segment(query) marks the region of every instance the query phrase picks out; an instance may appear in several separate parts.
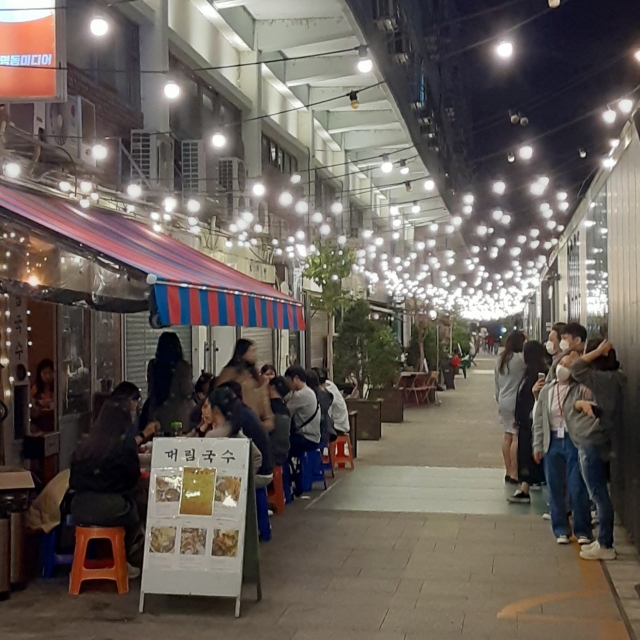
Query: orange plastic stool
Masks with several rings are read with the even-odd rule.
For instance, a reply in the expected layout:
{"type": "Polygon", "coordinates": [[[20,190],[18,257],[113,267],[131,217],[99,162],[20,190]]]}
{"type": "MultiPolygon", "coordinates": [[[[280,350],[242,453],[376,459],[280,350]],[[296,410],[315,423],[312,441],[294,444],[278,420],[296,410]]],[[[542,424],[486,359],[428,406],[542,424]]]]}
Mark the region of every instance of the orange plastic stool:
{"type": "Polygon", "coordinates": [[[79,595],[82,582],[86,580],[111,580],[116,582],[119,595],[129,591],[128,568],[124,540],[124,528],[120,527],[109,528],[105,527],[83,527],[77,526],[75,531],[76,541],[72,568],[70,578],[69,593],[73,595],[79,595]],[[111,542],[113,559],[105,561],[86,561],[86,557],[89,540],[105,539],[111,542]]]}
{"type": "Polygon", "coordinates": [[[334,468],[344,468],[352,470],[355,468],[355,465],[352,453],[352,447],[350,439],[348,435],[340,435],[332,444],[332,455],[334,468]]]}
{"type": "Polygon", "coordinates": [[[286,498],[284,489],[283,474],[283,470],[281,466],[275,466],[273,472],[273,482],[268,491],[269,504],[272,506],[275,513],[280,514],[284,513],[286,505],[286,498]]]}

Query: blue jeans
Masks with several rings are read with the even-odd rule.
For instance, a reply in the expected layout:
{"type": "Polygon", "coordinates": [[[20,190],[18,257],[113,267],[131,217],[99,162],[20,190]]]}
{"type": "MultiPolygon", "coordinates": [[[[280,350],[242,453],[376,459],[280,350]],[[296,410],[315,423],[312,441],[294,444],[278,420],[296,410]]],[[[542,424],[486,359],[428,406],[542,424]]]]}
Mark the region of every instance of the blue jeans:
{"type": "Polygon", "coordinates": [[[550,448],[544,458],[545,471],[549,498],[552,529],[556,537],[563,535],[571,536],[571,527],[567,513],[567,492],[569,499],[569,504],[573,517],[573,531],[577,537],[583,536],[591,538],[592,532],[590,506],[588,492],[581,474],[577,449],[567,434],[565,438],[558,438],[555,431],[551,431],[551,437],[550,448]]]}
{"type": "Polygon", "coordinates": [[[614,520],[614,512],[609,493],[607,483],[605,461],[603,457],[604,453],[600,448],[592,445],[579,447],[579,459],[581,471],[592,501],[596,506],[599,522],[598,542],[602,548],[613,548],[614,520]]]}

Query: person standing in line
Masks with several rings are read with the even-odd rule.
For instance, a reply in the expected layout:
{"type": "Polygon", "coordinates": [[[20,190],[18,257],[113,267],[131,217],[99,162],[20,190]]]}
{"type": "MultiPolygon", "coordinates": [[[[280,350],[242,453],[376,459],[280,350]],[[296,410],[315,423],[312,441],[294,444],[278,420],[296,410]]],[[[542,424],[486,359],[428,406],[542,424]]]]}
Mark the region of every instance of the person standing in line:
{"type": "Polygon", "coordinates": [[[533,424],[533,448],[535,461],[539,463],[543,460],[549,496],[551,525],[558,544],[569,544],[572,529],[567,513],[567,492],[573,518],[573,531],[580,546],[592,543],[591,513],[588,493],[580,471],[577,449],[569,436],[567,422],[573,419],[571,413],[576,401],[580,399],[581,387],[572,378],[571,367],[578,358],[577,353],[573,352],[564,356],[556,368],[557,379],[546,383],[540,392],[536,406],[533,424]]]}
{"type": "Polygon", "coordinates": [[[147,374],[149,402],[146,416],[149,422],[155,421],[160,423],[162,435],[174,435],[171,425],[178,422],[182,424],[182,430],[186,432],[190,427],[190,418],[191,412],[195,405],[193,398],[193,387],[191,365],[184,359],[182,347],[178,335],[172,332],[163,332],[159,338],[155,358],[149,362],[147,374]]]}
{"type": "Polygon", "coordinates": [[[626,380],[625,374],[619,370],[620,366],[612,344],[605,340],[597,339],[587,345],[587,353],[572,366],[572,376],[590,392],[592,398],[579,400],[573,406],[585,419],[576,421],[576,429],[570,429],[571,438],[577,446],[582,474],[592,500],[596,506],[599,522],[598,539],[590,545],[583,547],[579,557],[586,560],[613,560],[617,557],[614,545],[614,511],[609,494],[607,483],[607,462],[611,453],[611,438],[613,430],[621,426],[624,391],[626,380]]]}
{"type": "Polygon", "coordinates": [[[216,388],[227,382],[232,381],[238,382],[242,386],[243,402],[252,409],[259,417],[263,427],[268,434],[274,427],[274,418],[271,408],[267,385],[256,367],[257,356],[255,343],[247,339],[239,339],[236,343],[232,358],[222,371],[215,381],[216,388]]]}
{"type": "Polygon", "coordinates": [[[547,341],[545,345],[546,350],[552,361],[561,355],[562,351],[560,347],[561,337],[562,333],[566,327],[565,323],[558,322],[553,325],[547,341]]]}
{"type": "Polygon", "coordinates": [[[537,384],[541,389],[548,370],[546,359],[548,353],[544,345],[537,341],[528,341],[523,348],[523,357],[526,367],[525,374],[517,394],[515,412],[515,416],[518,434],[518,447],[517,451],[518,469],[518,478],[522,486],[507,500],[513,504],[531,504],[530,491],[531,486],[540,486],[544,481],[544,474],[542,466],[533,460],[532,437],[533,410],[535,405],[534,390],[537,384]]]}
{"type": "Polygon", "coordinates": [[[526,367],[522,353],[526,338],[523,332],[515,331],[507,338],[505,348],[497,363],[494,376],[495,388],[495,397],[504,433],[502,452],[506,471],[505,482],[512,484],[518,484],[517,446],[517,430],[515,414],[516,401],[519,388],[525,373],[526,367]]]}
{"type": "Polygon", "coordinates": [[[314,450],[321,441],[321,415],[320,404],[314,392],[307,384],[307,375],[305,369],[298,365],[293,365],[286,370],[285,376],[292,391],[287,404],[292,419],[290,443],[291,441],[290,455],[297,458],[306,451],[314,450]]]}
{"type": "Polygon", "coordinates": [[[583,354],[586,346],[587,336],[587,329],[578,323],[570,323],[561,328],[561,340],[559,345],[561,353],[565,353],[568,351],[576,352],[580,355],[583,354]]]}

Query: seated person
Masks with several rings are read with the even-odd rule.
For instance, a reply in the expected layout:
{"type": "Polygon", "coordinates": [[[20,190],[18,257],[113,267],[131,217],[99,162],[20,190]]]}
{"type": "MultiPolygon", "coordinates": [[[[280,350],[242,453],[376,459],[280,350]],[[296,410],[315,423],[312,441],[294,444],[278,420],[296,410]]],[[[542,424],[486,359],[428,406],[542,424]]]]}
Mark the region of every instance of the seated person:
{"type": "Polygon", "coordinates": [[[241,399],[234,391],[228,382],[211,392],[203,404],[202,411],[202,422],[192,434],[201,437],[211,438],[213,437],[228,438],[245,437],[251,440],[251,454],[257,487],[265,487],[273,480],[273,466],[268,438],[256,414],[242,403],[241,399]],[[245,427],[256,435],[256,423],[266,440],[266,449],[268,453],[268,460],[265,464],[261,451],[249,435],[244,432],[245,427]]]}
{"type": "Polygon", "coordinates": [[[316,449],[321,440],[321,417],[320,404],[314,392],[307,384],[307,373],[301,366],[295,365],[287,369],[285,376],[292,391],[287,404],[292,419],[290,440],[291,444],[290,455],[298,458],[304,452],[316,449]]]}
{"type": "Polygon", "coordinates": [[[122,403],[129,408],[132,418],[132,429],[130,434],[134,439],[137,448],[151,439],[160,432],[160,427],[159,423],[154,421],[150,422],[142,429],[140,427],[142,423],[141,402],[141,393],[138,387],[132,382],[124,381],[115,387],[110,396],[111,400],[122,403]]]}
{"type": "Polygon", "coordinates": [[[49,433],[55,431],[55,389],[54,382],[55,378],[54,369],[54,362],[50,359],[43,359],[38,365],[36,370],[35,383],[31,389],[31,421],[34,427],[40,432],[49,433]]]}
{"type": "Polygon", "coordinates": [[[274,464],[279,466],[284,465],[288,458],[290,447],[290,440],[291,418],[290,414],[284,399],[290,392],[286,379],[282,375],[272,379],[269,384],[269,390],[271,402],[271,408],[275,418],[275,429],[269,434],[274,460],[274,464]]]}
{"type": "Polygon", "coordinates": [[[307,384],[314,392],[320,404],[321,420],[321,441],[324,445],[336,440],[337,436],[330,413],[331,408],[333,401],[333,397],[320,383],[319,377],[315,371],[310,369],[306,371],[307,377],[307,384]]]}
{"type": "Polygon", "coordinates": [[[268,383],[276,377],[277,373],[274,366],[270,364],[266,364],[262,366],[260,373],[263,379],[268,383]]]}
{"type": "MultiPolygon", "coordinates": [[[[140,474],[140,466],[136,445],[130,435],[134,429],[131,408],[126,403],[109,398],[104,404],[88,435],[79,445],[71,460],[70,477],[70,489],[75,492],[71,505],[71,511],[75,524],[82,526],[123,527],[125,531],[125,547],[130,562],[137,545],[141,528],[133,496],[140,474]]],[[[129,565],[129,576],[134,578],[140,575],[140,570],[129,565]]]]}
{"type": "Polygon", "coordinates": [[[330,408],[329,413],[333,421],[333,425],[335,430],[338,435],[344,435],[350,433],[349,414],[345,399],[339,389],[333,381],[328,379],[326,370],[321,368],[316,368],[315,371],[318,376],[321,386],[332,395],[333,401],[330,408]]]}
{"type": "Polygon", "coordinates": [[[203,372],[199,377],[195,384],[193,397],[195,405],[190,415],[190,422],[189,431],[193,430],[200,424],[202,416],[201,415],[202,406],[210,391],[213,387],[213,383],[214,377],[211,373],[203,372]]]}

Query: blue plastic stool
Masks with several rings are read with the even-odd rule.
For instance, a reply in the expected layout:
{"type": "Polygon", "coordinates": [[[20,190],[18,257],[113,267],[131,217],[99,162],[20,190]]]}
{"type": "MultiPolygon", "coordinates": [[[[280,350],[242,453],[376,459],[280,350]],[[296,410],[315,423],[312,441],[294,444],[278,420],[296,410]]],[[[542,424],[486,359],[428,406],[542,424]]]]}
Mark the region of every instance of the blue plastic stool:
{"type": "Polygon", "coordinates": [[[272,534],[269,516],[269,510],[267,490],[266,488],[256,488],[256,502],[259,534],[262,541],[267,542],[271,540],[272,534]]]}
{"type": "Polygon", "coordinates": [[[314,483],[322,483],[325,491],[327,487],[322,456],[323,445],[320,444],[316,449],[310,451],[304,452],[299,461],[300,468],[299,473],[301,489],[303,493],[307,493],[311,491],[314,483]]]}
{"type": "MultiPolygon", "coordinates": [[[[59,554],[56,549],[58,544],[61,527],[63,525],[59,525],[48,533],[43,536],[41,552],[42,552],[42,576],[46,579],[50,579],[54,577],[56,566],[71,566],[73,562],[73,553],[67,554],[59,554]]],[[[71,524],[71,517],[67,515],[67,524],[71,524]]]]}

